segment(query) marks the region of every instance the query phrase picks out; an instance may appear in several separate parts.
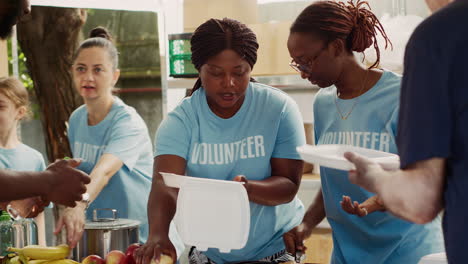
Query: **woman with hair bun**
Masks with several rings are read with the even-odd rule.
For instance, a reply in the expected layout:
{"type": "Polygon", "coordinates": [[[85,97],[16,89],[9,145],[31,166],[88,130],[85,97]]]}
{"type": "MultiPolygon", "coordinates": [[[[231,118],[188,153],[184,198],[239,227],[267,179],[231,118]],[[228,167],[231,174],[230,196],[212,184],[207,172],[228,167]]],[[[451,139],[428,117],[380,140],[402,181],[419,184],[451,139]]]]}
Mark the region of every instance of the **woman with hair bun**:
{"type": "MultiPolygon", "coordinates": [[[[68,242],[73,248],[81,237],[86,218],[92,219],[94,209],[107,208],[117,209],[117,218],[135,219],[141,221],[139,239],[142,244],[147,240],[148,230],[146,206],[151,184],[153,162],[152,157],[152,146],[146,125],[135,109],[127,105],[117,97],[112,95],[112,91],[119,77],[118,60],[118,52],[111,40],[111,36],[105,28],[99,27],[92,30],[88,39],[82,42],[77,50],[73,60],[72,70],[75,87],[85,103],[73,112],[69,120],[68,136],[73,156],[84,160],[78,168],[90,175],[92,182],[86,186],[90,197],[89,209],[87,203],[81,202],[74,208],[66,208],[61,216],[57,225],[56,232],[60,231],[65,225],[68,242]]],[[[180,255],[184,247],[172,226],[170,236],[180,255]]],[[[109,217],[109,212],[99,212],[99,217],[109,217]]]]}
{"type": "MultiPolygon", "coordinates": [[[[256,62],[258,45],[255,34],[245,25],[235,20],[225,19],[210,19],[198,27],[191,38],[192,61],[199,73],[199,77],[192,91],[191,96],[186,98],[164,119],[159,128],[156,137],[155,160],[152,191],[149,199],[148,210],[150,222],[150,231],[148,240],[144,247],[137,251],[137,264],[150,263],[152,258],[159,260],[161,254],[174,256],[174,248],[167,236],[167,230],[176,210],[177,190],[166,186],[159,172],[168,172],[196,177],[244,182],[250,202],[251,219],[248,240],[244,248],[227,253],[211,248],[202,252],[193,247],[189,254],[189,262],[193,264],[234,263],[244,261],[252,262],[261,260],[276,263],[283,263],[294,259],[287,252],[281,235],[300,223],[304,212],[303,206],[296,196],[301,178],[303,163],[295,148],[306,143],[301,115],[295,102],[282,91],[253,81],[251,77],[252,68],[256,62]]],[[[206,219],[209,223],[218,219],[206,219]]]]}
{"type": "MultiPolygon", "coordinates": [[[[351,145],[393,153],[397,153],[395,138],[397,130],[397,123],[401,76],[383,69],[379,69],[380,51],[376,38],[379,33],[384,37],[386,47],[391,44],[381,24],[371,11],[367,1],[352,2],[318,1],[305,8],[292,24],[287,44],[290,55],[293,59],[290,65],[300,73],[301,77],[320,87],[314,102],[314,121],[316,144],[338,144],[351,145]],[[377,59],[371,66],[366,67],[359,63],[353,52],[361,52],[372,46],[376,49],[377,59]]],[[[288,250],[294,254],[298,251],[305,251],[303,240],[310,236],[314,227],[326,217],[332,228],[333,244],[332,263],[385,263],[406,264],[417,263],[423,255],[444,251],[440,221],[435,221],[426,225],[418,225],[399,219],[385,211],[385,206],[378,197],[349,181],[347,176],[348,172],[322,167],[320,171],[322,188],[307,211],[301,224],[283,236],[288,250]],[[351,197],[357,200],[353,204],[351,197]]]]}

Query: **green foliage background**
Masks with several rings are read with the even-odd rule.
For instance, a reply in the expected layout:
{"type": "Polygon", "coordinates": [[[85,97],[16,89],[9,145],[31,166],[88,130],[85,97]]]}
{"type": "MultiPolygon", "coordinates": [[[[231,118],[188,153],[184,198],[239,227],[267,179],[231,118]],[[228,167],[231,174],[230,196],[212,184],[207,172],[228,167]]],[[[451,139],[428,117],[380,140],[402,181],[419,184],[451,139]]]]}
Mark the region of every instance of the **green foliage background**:
{"type": "MultiPolygon", "coordinates": [[[[19,78],[28,91],[30,95],[31,106],[31,110],[33,114],[32,119],[39,119],[40,112],[39,105],[35,101],[34,89],[33,82],[26,67],[26,63],[27,59],[19,46],[18,44],[18,70],[19,78]]],[[[11,77],[13,74],[13,63],[14,65],[12,50],[12,43],[11,38],[8,41],[8,58],[9,72],[11,77]]]]}

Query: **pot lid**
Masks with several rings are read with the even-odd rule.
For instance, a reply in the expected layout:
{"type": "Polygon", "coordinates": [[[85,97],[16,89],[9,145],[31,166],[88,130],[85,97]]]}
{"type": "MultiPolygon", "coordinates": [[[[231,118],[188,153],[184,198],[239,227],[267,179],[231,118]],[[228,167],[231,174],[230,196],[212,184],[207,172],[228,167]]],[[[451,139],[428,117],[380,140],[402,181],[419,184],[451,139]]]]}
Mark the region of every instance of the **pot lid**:
{"type": "Polygon", "coordinates": [[[101,229],[112,230],[130,228],[139,226],[141,222],[137,220],[121,218],[117,218],[117,209],[101,208],[99,209],[93,209],[93,220],[87,220],[85,225],[85,229],[98,229],[103,230],[101,229]],[[99,211],[108,211],[112,212],[112,217],[108,218],[103,218],[98,216],[99,211]]]}

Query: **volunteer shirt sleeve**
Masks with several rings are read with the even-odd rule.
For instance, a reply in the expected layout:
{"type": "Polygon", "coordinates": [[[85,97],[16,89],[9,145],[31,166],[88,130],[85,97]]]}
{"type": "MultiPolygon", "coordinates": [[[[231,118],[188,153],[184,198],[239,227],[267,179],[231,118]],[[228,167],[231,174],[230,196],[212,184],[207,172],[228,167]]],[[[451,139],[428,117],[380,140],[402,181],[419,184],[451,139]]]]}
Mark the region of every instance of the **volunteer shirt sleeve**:
{"type": "Polygon", "coordinates": [[[291,98],[287,97],[282,113],[280,117],[280,122],[276,141],[272,156],[273,158],[302,159],[296,149],[297,147],[305,144],[305,135],[302,117],[297,105],[291,98]]]}
{"type": "Polygon", "coordinates": [[[189,146],[190,144],[190,135],[189,130],[184,123],[183,118],[179,113],[175,112],[171,112],[161,123],[156,133],[155,140],[155,149],[154,156],[165,155],[175,155],[183,158],[188,161],[189,146]]]}
{"type": "Polygon", "coordinates": [[[450,150],[451,133],[453,120],[450,111],[450,103],[448,81],[450,66],[448,62],[449,58],[438,40],[433,38],[428,30],[423,30],[419,27],[415,32],[409,42],[405,53],[404,72],[402,84],[397,142],[402,169],[415,162],[436,157],[448,157],[450,150]]]}
{"type": "Polygon", "coordinates": [[[140,150],[144,144],[152,144],[145,139],[146,127],[142,122],[144,122],[129,114],[124,114],[116,120],[111,132],[109,141],[103,153],[111,154],[117,156],[131,172],[140,156],[141,151],[140,150]]]}

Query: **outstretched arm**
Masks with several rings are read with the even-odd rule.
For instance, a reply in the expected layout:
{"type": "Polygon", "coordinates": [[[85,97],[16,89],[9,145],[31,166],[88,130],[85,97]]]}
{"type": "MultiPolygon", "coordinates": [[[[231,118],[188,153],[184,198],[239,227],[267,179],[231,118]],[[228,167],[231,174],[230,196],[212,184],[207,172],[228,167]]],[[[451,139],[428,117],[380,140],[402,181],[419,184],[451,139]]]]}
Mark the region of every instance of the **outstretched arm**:
{"type": "Polygon", "coordinates": [[[389,171],[385,171],[377,164],[355,153],[347,153],[344,156],[356,165],[356,169],[349,172],[350,181],[361,186],[369,191],[377,193],[380,197],[385,205],[386,209],[400,218],[420,224],[428,223],[436,217],[443,207],[443,190],[446,160],[442,158],[433,158],[413,163],[403,170],[389,171]]]}

